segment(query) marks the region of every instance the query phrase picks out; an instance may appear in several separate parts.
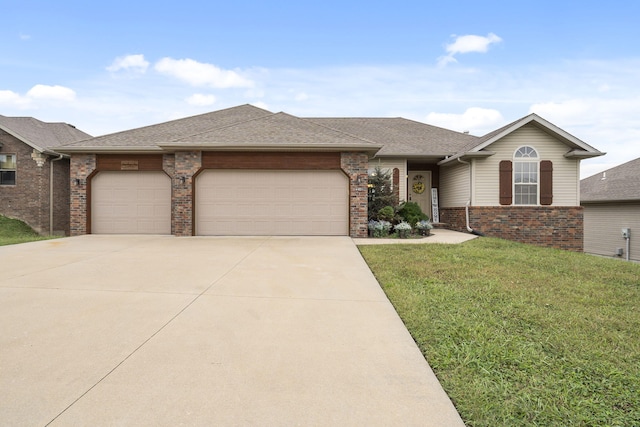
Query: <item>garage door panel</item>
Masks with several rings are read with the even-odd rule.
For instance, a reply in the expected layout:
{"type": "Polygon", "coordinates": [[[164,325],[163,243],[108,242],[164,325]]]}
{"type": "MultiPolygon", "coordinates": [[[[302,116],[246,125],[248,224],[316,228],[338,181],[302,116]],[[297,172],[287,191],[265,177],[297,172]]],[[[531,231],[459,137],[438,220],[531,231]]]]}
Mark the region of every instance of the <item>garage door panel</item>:
{"type": "Polygon", "coordinates": [[[97,234],[171,234],[171,182],[169,177],[162,172],[124,172],[108,171],[99,173],[92,179],[92,233],[97,234]]]}
{"type": "Polygon", "coordinates": [[[201,235],[348,235],[348,178],[340,171],[281,171],[219,170],[207,170],[200,174],[196,181],[196,234],[201,235]]]}

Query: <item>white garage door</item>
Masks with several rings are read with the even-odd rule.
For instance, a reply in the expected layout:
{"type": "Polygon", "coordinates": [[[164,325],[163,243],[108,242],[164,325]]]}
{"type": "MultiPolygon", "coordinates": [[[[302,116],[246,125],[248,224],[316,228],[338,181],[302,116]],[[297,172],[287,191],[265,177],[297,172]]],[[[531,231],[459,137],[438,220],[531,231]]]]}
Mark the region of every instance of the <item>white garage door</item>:
{"type": "Polygon", "coordinates": [[[349,207],[348,178],[340,171],[306,171],[230,170],[206,170],[196,178],[196,234],[201,235],[348,235],[349,221],[349,207]]]}
{"type": "Polygon", "coordinates": [[[91,181],[91,233],[96,234],[171,234],[171,180],[164,172],[142,172],[138,171],[124,172],[117,172],[105,171],[97,174],[91,181]]]}

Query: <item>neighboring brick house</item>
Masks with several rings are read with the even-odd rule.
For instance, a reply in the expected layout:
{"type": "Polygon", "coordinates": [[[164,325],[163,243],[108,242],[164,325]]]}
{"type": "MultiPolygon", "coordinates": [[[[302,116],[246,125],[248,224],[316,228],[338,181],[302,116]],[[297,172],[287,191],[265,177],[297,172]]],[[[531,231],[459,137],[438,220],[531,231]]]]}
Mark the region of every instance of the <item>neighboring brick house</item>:
{"type": "Polygon", "coordinates": [[[7,117],[0,115],[0,214],[5,216],[22,220],[38,232],[44,234],[69,234],[69,220],[70,216],[69,203],[70,192],[69,179],[69,156],[57,152],[52,148],[62,144],[90,138],[91,136],[66,123],[46,123],[31,117],[7,117]]]}
{"type": "Polygon", "coordinates": [[[588,253],[631,260],[640,261],[640,158],[638,158],[603,172],[581,180],[581,204],[584,210],[584,251],[588,253]],[[629,230],[629,233],[623,234],[623,230],[629,230]]]}
{"type": "Polygon", "coordinates": [[[359,238],[367,235],[367,173],[377,165],[392,171],[399,200],[413,200],[435,219],[455,230],[477,230],[491,236],[578,251],[582,250],[582,212],[579,202],[579,160],[604,154],[533,113],[481,138],[400,118],[299,118],[246,105],[103,136],[57,148],[71,156],[71,234],[98,233],[159,233],[179,235],[246,235],[265,234],[288,235],[348,235],[359,238]]]}

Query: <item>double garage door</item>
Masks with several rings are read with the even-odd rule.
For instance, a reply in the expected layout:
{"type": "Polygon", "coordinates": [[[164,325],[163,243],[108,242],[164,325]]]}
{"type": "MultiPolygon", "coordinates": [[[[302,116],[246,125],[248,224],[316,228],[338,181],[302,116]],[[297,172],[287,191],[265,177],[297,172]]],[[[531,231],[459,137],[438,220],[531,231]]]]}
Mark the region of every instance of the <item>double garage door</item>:
{"type": "MultiPolygon", "coordinates": [[[[200,235],[349,235],[349,204],[348,179],[341,171],[333,170],[310,171],[272,170],[205,170],[196,177],[195,192],[195,234],[200,235]]],[[[119,172],[100,172],[92,179],[92,234],[171,234],[171,179],[162,172],[119,172]]]]}

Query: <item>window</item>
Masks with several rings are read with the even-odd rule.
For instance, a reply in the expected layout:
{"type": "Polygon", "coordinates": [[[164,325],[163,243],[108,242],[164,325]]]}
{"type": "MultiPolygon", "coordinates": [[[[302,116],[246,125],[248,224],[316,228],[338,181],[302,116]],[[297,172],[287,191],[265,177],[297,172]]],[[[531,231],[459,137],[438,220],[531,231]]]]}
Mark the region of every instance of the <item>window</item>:
{"type": "Polygon", "coordinates": [[[532,147],[524,146],[515,151],[513,171],[514,175],[514,199],[513,201],[515,205],[537,205],[538,201],[538,188],[539,162],[538,153],[532,147]]]}
{"type": "Polygon", "coordinates": [[[16,181],[16,154],[0,154],[0,185],[15,185],[16,181]]]}

